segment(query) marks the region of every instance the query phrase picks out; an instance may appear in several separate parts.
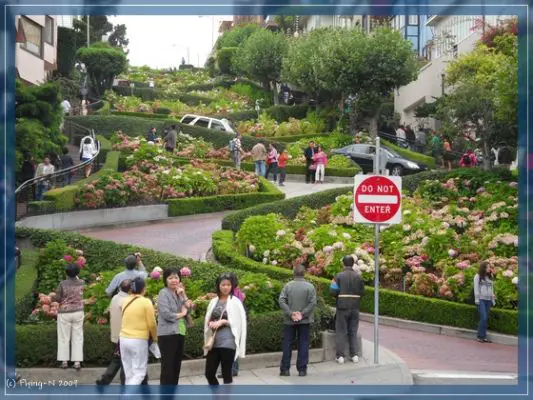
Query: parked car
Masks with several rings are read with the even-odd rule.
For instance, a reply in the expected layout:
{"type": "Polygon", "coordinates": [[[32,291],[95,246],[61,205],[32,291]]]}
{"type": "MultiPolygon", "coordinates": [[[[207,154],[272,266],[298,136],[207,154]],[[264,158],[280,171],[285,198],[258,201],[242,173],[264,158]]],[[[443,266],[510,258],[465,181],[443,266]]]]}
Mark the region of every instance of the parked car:
{"type": "Polygon", "coordinates": [[[217,130],[228,133],[235,134],[236,132],[227,119],[217,119],[209,117],[188,114],[181,118],[180,122],[184,124],[200,127],[217,130]]]}
{"type": "MultiPolygon", "coordinates": [[[[366,144],[353,144],[342,148],[332,150],[333,154],[345,155],[345,156],[350,158],[357,164],[358,164],[364,173],[371,173],[374,169],[373,165],[376,148],[374,145],[366,144]]],[[[390,174],[396,176],[403,176],[423,171],[428,169],[426,165],[409,160],[400,155],[393,150],[385,146],[380,146],[387,158],[386,168],[388,169],[390,174]]]]}

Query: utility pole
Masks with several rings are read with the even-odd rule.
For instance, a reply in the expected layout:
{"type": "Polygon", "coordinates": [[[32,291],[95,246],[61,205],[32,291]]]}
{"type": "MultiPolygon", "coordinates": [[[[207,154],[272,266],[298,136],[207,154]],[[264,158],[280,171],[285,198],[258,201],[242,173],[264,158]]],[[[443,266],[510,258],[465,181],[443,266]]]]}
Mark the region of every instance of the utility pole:
{"type": "Polygon", "coordinates": [[[87,15],[87,27],[86,31],[87,35],[87,47],[91,46],[90,45],[90,17],[91,16],[87,15]]]}

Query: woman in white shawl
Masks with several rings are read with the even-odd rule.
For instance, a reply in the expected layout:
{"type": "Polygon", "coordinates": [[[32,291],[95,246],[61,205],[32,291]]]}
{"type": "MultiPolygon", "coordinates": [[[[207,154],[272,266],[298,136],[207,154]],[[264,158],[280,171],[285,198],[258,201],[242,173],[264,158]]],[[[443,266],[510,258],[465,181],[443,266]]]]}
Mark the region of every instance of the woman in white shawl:
{"type": "Polygon", "coordinates": [[[220,363],[224,384],[229,384],[233,383],[232,370],[233,362],[238,358],[245,358],[247,327],[247,322],[244,308],[240,300],[233,296],[233,286],[230,274],[225,273],[217,278],[216,285],[217,296],[210,301],[205,318],[204,329],[204,338],[205,342],[204,353],[207,357],[205,375],[209,385],[219,385],[216,374],[220,363]]]}

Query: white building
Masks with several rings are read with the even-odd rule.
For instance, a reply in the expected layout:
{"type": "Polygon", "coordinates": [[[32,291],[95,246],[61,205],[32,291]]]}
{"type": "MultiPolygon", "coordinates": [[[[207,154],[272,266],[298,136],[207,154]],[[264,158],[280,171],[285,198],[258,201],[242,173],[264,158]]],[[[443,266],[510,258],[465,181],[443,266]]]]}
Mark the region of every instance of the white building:
{"type": "Polygon", "coordinates": [[[29,84],[40,84],[46,82],[52,73],[57,67],[57,16],[50,16],[46,15],[38,16],[30,16],[22,15],[16,17],[16,25],[17,29],[16,42],[16,65],[17,77],[29,84]]]}
{"type": "MultiPolygon", "coordinates": [[[[433,39],[428,42],[426,47],[429,62],[420,69],[418,79],[405,86],[401,87],[394,95],[395,111],[401,115],[401,123],[415,126],[419,124],[414,115],[417,108],[425,103],[431,103],[449,89],[444,86],[445,73],[448,63],[462,54],[472,51],[481,36],[481,30],[475,29],[477,20],[482,19],[482,16],[464,16],[458,15],[454,16],[432,15],[427,18],[426,24],[431,30],[433,39]]],[[[485,16],[485,22],[491,25],[497,25],[498,21],[505,20],[508,16],[485,16]]],[[[425,121],[429,128],[435,128],[435,121],[425,121]]]]}

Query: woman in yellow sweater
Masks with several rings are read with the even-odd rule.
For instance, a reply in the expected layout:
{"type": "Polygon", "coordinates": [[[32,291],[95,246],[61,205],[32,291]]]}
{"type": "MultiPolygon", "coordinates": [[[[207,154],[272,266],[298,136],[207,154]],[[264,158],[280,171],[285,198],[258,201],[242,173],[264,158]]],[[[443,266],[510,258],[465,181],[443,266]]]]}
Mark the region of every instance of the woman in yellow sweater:
{"type": "Polygon", "coordinates": [[[147,369],[149,345],[149,340],[157,342],[157,326],[155,318],[154,306],[150,300],[144,297],[145,289],[145,283],[143,279],[139,277],[132,281],[131,286],[131,295],[124,302],[122,308],[122,324],[120,334],[120,350],[126,381],[126,385],[140,385],[147,373],[147,369]]]}

